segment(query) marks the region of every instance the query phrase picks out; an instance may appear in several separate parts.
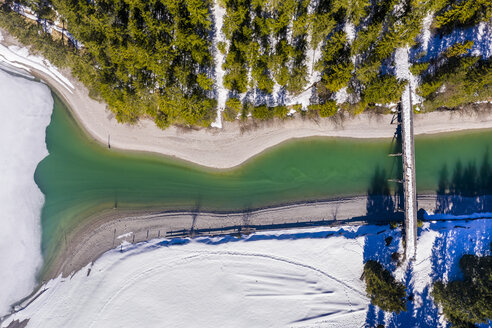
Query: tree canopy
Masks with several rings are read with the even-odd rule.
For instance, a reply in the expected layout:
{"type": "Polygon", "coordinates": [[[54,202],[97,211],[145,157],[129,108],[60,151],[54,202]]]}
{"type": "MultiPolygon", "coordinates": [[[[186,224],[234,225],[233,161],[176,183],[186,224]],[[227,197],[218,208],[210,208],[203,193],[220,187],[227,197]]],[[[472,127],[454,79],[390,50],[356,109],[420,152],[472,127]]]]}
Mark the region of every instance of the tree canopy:
{"type": "Polygon", "coordinates": [[[434,284],[432,294],[436,303],[442,307],[445,316],[451,322],[453,327],[475,327],[476,324],[485,324],[492,319],[492,256],[485,256],[481,257],[472,255],[463,255],[459,262],[464,278],[463,280],[457,280],[446,283],[438,281],[434,284]]]}
{"type": "Polygon", "coordinates": [[[364,277],[366,284],[366,291],[371,300],[371,303],[388,312],[394,312],[398,313],[402,311],[406,311],[406,297],[405,286],[400,282],[396,282],[394,278],[389,271],[383,268],[377,261],[369,260],[364,264],[364,277]]]}
{"type": "MultiPolygon", "coordinates": [[[[12,12],[16,7],[14,0],[6,0],[0,7],[0,25],[43,54],[56,65],[71,68],[75,76],[88,86],[92,95],[105,101],[121,122],[135,122],[142,117],[151,117],[162,129],[172,124],[208,126],[216,117],[218,88],[228,88],[230,100],[225,106],[225,118],[232,120],[240,113],[249,112],[256,118],[286,117],[283,113],[296,106],[286,106],[285,99],[293,99],[310,91],[310,109],[322,116],[330,116],[341,108],[356,113],[374,108],[374,103],[384,107],[399,100],[406,84],[396,78],[394,52],[397,47],[408,47],[417,52],[418,36],[421,32],[424,19],[431,12],[435,13],[432,25],[435,34],[449,34],[453,29],[491,20],[492,6],[485,0],[450,1],[342,0],[216,0],[225,10],[221,31],[216,30],[218,18],[213,10],[214,0],[125,0],[103,1],[71,0],[21,0],[17,2],[30,7],[38,18],[36,23],[30,23],[12,12]],[[74,36],[69,40],[49,35],[41,22],[58,20],[74,36]],[[224,70],[223,85],[217,85],[215,73],[218,66],[224,70]],[[278,107],[276,115],[263,109],[278,107]],[[224,61],[219,63],[216,53],[224,54],[224,61]],[[221,32],[226,39],[213,42],[221,32]],[[336,97],[341,91],[348,97],[336,97]],[[343,104],[333,103],[342,99],[343,104]]],[[[451,45],[436,58],[423,60],[425,53],[416,54],[410,71],[422,81],[417,91],[423,99],[423,109],[427,111],[443,108],[453,108],[492,97],[489,59],[475,58],[471,51],[473,40],[451,45]]]]}

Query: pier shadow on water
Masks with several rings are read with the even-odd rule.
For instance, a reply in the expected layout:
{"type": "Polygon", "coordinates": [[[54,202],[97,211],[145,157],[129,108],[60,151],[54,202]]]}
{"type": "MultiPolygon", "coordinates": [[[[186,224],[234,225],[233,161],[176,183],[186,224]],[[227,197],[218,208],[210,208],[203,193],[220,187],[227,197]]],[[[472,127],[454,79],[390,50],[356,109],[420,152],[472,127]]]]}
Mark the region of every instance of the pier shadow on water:
{"type": "Polygon", "coordinates": [[[402,219],[402,215],[397,211],[396,204],[394,197],[391,192],[388,180],[389,178],[384,168],[376,167],[375,171],[371,180],[371,182],[367,192],[366,214],[368,221],[372,219],[377,219],[381,221],[386,221],[398,219],[402,219]]]}
{"type": "MultiPolygon", "coordinates": [[[[366,215],[368,222],[375,221],[387,222],[403,220],[403,214],[399,209],[403,208],[404,197],[403,186],[400,182],[403,176],[402,167],[402,156],[395,156],[390,158],[391,164],[389,171],[379,165],[375,167],[367,192],[366,215]]],[[[402,154],[401,127],[398,125],[392,142],[389,149],[389,154],[402,154]]]]}
{"type": "Polygon", "coordinates": [[[490,161],[488,151],[486,151],[480,164],[478,164],[474,161],[463,163],[458,160],[455,164],[451,175],[447,165],[443,165],[441,170],[438,184],[435,213],[440,214],[465,215],[473,213],[488,212],[492,212],[492,165],[490,161]]]}

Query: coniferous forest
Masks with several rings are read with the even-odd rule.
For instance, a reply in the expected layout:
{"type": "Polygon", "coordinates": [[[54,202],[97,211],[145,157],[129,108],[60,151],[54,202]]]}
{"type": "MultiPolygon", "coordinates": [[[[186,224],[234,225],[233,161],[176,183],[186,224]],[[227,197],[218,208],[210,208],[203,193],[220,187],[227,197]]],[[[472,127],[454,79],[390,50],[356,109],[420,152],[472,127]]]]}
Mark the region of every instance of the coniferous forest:
{"type": "Polygon", "coordinates": [[[422,112],[458,108],[477,101],[490,100],[492,75],[490,57],[471,52],[475,41],[457,42],[436,55],[428,55],[422,44],[422,33],[427,28],[434,36],[445,37],[458,29],[466,29],[484,22],[490,24],[492,5],[488,0],[453,1],[393,0],[215,0],[121,0],[105,1],[83,0],[6,0],[0,3],[0,25],[57,66],[71,69],[73,74],[89,88],[91,96],[105,101],[120,122],[134,122],[143,117],[150,117],[162,128],[175,124],[190,126],[208,126],[215,120],[218,106],[222,108],[224,120],[285,118],[292,109],[310,117],[331,116],[340,111],[356,114],[366,111],[388,111],[399,99],[408,82],[396,77],[395,49],[407,47],[411,63],[410,71],[419,82],[416,94],[421,98],[415,107],[422,112]],[[72,35],[73,40],[46,29],[46,21],[62,26],[72,35]],[[19,10],[26,7],[33,11],[37,18],[34,22],[19,14],[19,10]],[[227,89],[227,98],[221,104],[217,89],[227,89]],[[222,84],[218,86],[217,77],[219,70],[223,75],[222,84]],[[223,62],[218,62],[218,53],[223,55],[223,62]],[[225,14],[218,16],[219,5],[225,14]],[[220,20],[222,29],[215,28],[220,20]]]}

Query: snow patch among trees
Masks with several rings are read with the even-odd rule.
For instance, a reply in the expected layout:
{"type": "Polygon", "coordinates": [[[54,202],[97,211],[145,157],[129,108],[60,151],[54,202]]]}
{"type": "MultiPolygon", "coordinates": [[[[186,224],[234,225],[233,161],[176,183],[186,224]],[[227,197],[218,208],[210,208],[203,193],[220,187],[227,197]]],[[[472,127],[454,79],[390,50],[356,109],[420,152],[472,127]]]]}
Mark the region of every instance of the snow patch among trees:
{"type": "Polygon", "coordinates": [[[429,12],[426,16],[423,21],[423,25],[421,34],[419,36],[419,40],[423,51],[427,51],[429,45],[429,41],[431,37],[431,30],[430,30],[434,15],[434,13],[433,12],[429,12]]]}
{"type": "Polygon", "coordinates": [[[339,104],[345,103],[348,99],[348,96],[347,87],[343,87],[343,88],[336,92],[335,97],[336,103],[339,104]]]}
{"type": "Polygon", "coordinates": [[[347,21],[344,26],[344,32],[346,33],[349,44],[351,44],[355,39],[355,25],[347,21]]]}
{"type": "Polygon", "coordinates": [[[214,5],[215,31],[214,39],[213,44],[213,48],[215,52],[215,72],[216,78],[217,100],[217,116],[215,122],[211,123],[211,127],[222,128],[222,111],[224,110],[228,95],[228,91],[223,85],[223,78],[225,73],[222,67],[225,57],[225,55],[220,51],[218,46],[219,42],[224,42],[227,46],[227,41],[222,31],[223,21],[224,15],[226,14],[226,10],[216,1],[214,5]]]}

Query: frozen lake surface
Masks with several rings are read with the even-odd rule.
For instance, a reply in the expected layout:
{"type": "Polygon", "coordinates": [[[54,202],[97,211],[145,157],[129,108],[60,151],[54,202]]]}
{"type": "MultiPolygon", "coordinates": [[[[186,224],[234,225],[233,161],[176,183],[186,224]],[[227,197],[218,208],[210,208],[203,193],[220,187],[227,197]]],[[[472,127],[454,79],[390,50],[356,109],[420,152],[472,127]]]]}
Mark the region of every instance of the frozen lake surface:
{"type": "Polygon", "coordinates": [[[0,112],[2,116],[0,123],[0,214],[0,266],[0,316],[6,314],[9,310],[10,304],[28,295],[36,285],[35,275],[42,263],[40,246],[41,240],[41,229],[40,220],[44,197],[34,180],[34,173],[37,165],[48,153],[45,142],[45,132],[50,120],[53,107],[53,100],[50,89],[46,85],[23,78],[11,75],[0,69],[0,112]]]}

